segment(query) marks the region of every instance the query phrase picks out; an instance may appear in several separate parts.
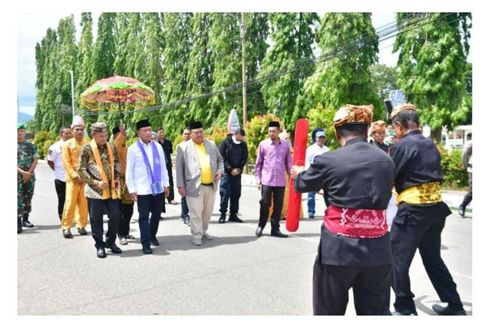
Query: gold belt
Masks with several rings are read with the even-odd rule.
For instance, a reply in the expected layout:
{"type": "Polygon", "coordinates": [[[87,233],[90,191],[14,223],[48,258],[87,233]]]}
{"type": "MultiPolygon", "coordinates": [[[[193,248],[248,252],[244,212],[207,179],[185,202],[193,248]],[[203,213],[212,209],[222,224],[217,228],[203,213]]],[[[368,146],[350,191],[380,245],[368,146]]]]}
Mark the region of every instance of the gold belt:
{"type": "Polygon", "coordinates": [[[402,191],[397,197],[397,204],[404,202],[408,204],[427,204],[436,203],[442,201],[440,183],[441,182],[431,182],[410,187],[402,191]]]}

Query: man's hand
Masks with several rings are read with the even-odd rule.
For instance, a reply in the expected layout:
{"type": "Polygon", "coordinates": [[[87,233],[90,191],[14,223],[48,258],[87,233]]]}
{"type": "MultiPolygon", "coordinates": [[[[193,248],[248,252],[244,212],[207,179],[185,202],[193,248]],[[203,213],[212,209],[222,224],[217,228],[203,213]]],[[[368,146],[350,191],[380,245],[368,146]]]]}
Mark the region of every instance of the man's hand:
{"type": "Polygon", "coordinates": [[[123,135],[125,137],[126,137],[126,133],[125,128],[122,124],[120,127],[119,125],[119,130],[122,136],[123,135]]]}
{"type": "Polygon", "coordinates": [[[257,187],[260,191],[261,189],[261,182],[257,182],[257,187]]]}
{"type": "Polygon", "coordinates": [[[219,181],[221,179],[222,175],[222,174],[219,170],[217,173],[216,171],[215,177],[214,175],[215,180],[219,181]]]}
{"type": "Polygon", "coordinates": [[[233,168],[231,172],[232,176],[236,176],[240,174],[240,169],[236,168],[233,168]]]}
{"type": "Polygon", "coordinates": [[[186,195],[185,187],[178,187],[178,191],[181,196],[181,197],[185,197],[186,195]]]}
{"type": "Polygon", "coordinates": [[[170,190],[169,187],[165,187],[164,190],[164,197],[167,198],[168,198],[169,194],[170,194],[170,190]]]}
{"type": "Polygon", "coordinates": [[[79,175],[78,177],[74,179],[74,182],[79,185],[80,185],[84,182],[83,181],[79,175]]]}
{"type": "Polygon", "coordinates": [[[108,183],[104,181],[99,181],[98,186],[99,189],[103,190],[107,188],[108,188],[108,183]]]}
{"type": "Polygon", "coordinates": [[[32,174],[31,173],[27,171],[23,171],[22,174],[23,182],[26,183],[29,181],[32,176],[32,174]]]}
{"type": "Polygon", "coordinates": [[[296,165],[291,168],[290,174],[293,179],[295,179],[297,176],[299,174],[305,170],[304,166],[296,166],[296,165]]]}
{"type": "Polygon", "coordinates": [[[136,201],[137,201],[137,194],[135,191],[134,193],[130,193],[131,200],[136,201]]]}

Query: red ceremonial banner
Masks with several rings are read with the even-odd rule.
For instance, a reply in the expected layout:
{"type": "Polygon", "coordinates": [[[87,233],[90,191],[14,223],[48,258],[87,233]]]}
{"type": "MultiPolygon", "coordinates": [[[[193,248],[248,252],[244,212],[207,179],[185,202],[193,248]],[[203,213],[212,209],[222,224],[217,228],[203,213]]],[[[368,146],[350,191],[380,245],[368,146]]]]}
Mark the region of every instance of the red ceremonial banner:
{"type": "MultiPolygon", "coordinates": [[[[308,120],[304,119],[299,119],[296,123],[294,138],[293,165],[304,166],[308,139],[308,120]]],[[[286,219],[286,229],[290,232],[294,232],[298,230],[301,207],[301,196],[302,194],[295,191],[293,178],[290,178],[289,191],[289,196],[288,209],[286,219]]]]}

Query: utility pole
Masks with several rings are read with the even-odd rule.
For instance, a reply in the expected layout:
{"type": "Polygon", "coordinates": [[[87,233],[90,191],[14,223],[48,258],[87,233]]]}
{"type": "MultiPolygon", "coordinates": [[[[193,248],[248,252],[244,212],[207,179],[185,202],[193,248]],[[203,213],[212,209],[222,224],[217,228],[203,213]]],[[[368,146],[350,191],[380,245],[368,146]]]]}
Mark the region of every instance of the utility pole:
{"type": "Polygon", "coordinates": [[[71,83],[71,87],[72,105],[72,119],[74,118],[75,114],[74,97],[74,77],[73,70],[70,70],[71,83]]]}
{"type": "MultiPolygon", "coordinates": [[[[243,120],[242,118],[243,125],[243,129],[247,122],[247,88],[246,79],[247,81],[246,74],[246,41],[245,43],[246,37],[246,30],[244,22],[244,14],[242,11],[241,16],[240,32],[241,36],[242,56],[242,80],[243,88],[242,86],[243,106],[242,108],[243,112],[243,120]]],[[[248,161],[244,168],[244,173],[248,173],[248,161]]]]}
{"type": "Polygon", "coordinates": [[[247,122],[247,87],[246,80],[247,82],[246,73],[246,41],[245,43],[246,37],[246,30],[244,22],[244,14],[242,11],[241,15],[241,19],[240,30],[241,34],[242,56],[242,80],[243,88],[242,86],[243,106],[243,125],[244,127],[247,122]]]}

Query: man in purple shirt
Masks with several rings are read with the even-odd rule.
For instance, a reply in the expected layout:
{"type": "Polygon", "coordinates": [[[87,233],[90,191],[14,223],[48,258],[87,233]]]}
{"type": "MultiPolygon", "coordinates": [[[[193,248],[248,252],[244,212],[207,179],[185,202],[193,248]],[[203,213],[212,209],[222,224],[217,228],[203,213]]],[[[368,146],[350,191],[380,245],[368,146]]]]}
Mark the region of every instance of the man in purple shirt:
{"type": "Polygon", "coordinates": [[[274,202],[273,212],[271,218],[271,236],[280,237],[284,238],[288,236],[282,233],[279,228],[280,215],[283,203],[286,182],[285,173],[289,175],[292,165],[292,159],[288,142],[279,138],[280,126],[278,121],[270,121],[268,131],[269,139],[265,140],[260,143],[257,151],[258,155],[255,165],[255,174],[258,188],[261,189],[260,211],[260,215],[258,227],[255,234],[260,237],[267,222],[272,196],[273,194],[274,202]]]}

